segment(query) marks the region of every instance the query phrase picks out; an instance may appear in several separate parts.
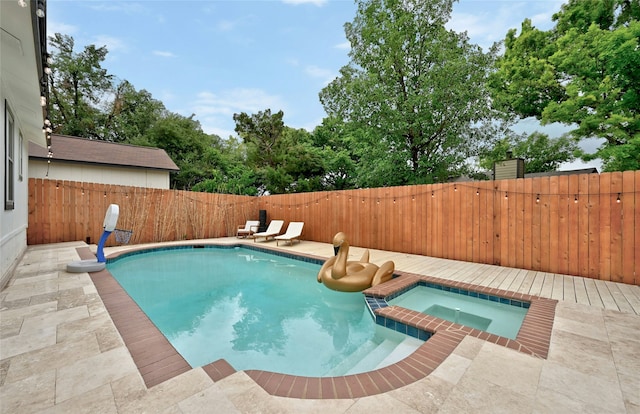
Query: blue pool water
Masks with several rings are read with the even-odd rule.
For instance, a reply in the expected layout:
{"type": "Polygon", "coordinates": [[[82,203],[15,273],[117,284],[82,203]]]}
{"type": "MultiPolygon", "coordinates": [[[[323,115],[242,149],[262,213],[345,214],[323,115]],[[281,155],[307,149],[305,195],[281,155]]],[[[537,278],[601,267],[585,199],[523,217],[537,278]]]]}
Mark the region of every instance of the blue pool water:
{"type": "Polygon", "coordinates": [[[334,376],[366,371],[395,362],[415,350],[422,342],[378,326],[368,312],[362,294],[337,292],[328,289],[315,281],[320,265],[243,248],[189,248],[155,251],[122,257],[107,264],[108,270],[192,367],[198,367],[224,357],[236,370],[258,369],[303,376],[334,376]]]}
{"type": "Polygon", "coordinates": [[[425,286],[416,286],[405,293],[389,301],[389,305],[396,305],[484,331],[511,339],[515,339],[524,320],[528,309],[521,306],[516,306],[494,300],[479,298],[425,286]]]}

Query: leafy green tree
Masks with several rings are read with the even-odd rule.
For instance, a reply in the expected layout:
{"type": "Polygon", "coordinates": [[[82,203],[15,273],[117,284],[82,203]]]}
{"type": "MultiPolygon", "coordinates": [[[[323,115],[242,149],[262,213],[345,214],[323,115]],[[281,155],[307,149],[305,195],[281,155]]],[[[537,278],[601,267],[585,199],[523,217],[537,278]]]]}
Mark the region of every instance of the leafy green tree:
{"type": "Polygon", "coordinates": [[[49,79],[51,106],[51,119],[55,133],[97,139],[102,139],[102,127],[104,119],[100,106],[102,101],[112,90],[113,77],[101,65],[107,54],[106,46],[98,48],[94,45],[87,46],[80,53],[74,50],[75,43],[73,37],[57,33],[49,38],[52,54],[51,72],[49,79]]]}
{"type": "Polygon", "coordinates": [[[284,130],[283,111],[272,114],[270,109],[250,115],[243,112],[239,114],[234,114],[233,118],[236,124],[235,130],[243,140],[247,150],[247,160],[249,164],[257,168],[275,167],[278,149],[284,130]]]}
{"type": "Polygon", "coordinates": [[[320,92],[320,99],[328,115],[356,125],[364,131],[359,142],[354,142],[360,161],[371,174],[362,181],[367,183],[389,185],[426,182],[443,179],[462,170],[466,160],[484,139],[483,124],[497,115],[491,110],[489,92],[486,81],[495,57],[495,49],[486,54],[476,45],[470,44],[467,36],[446,29],[445,24],[450,18],[453,0],[357,0],[357,13],[354,21],[345,25],[346,35],[351,44],[350,63],[340,70],[340,76],[320,92]]]}
{"type": "Polygon", "coordinates": [[[282,111],[272,114],[270,109],[250,115],[244,113],[234,114],[235,130],[242,139],[246,149],[247,159],[247,164],[254,169],[257,179],[260,183],[258,192],[274,194],[311,191],[317,191],[325,188],[325,163],[327,154],[314,143],[314,136],[305,130],[291,128],[284,125],[282,111]]]}
{"type": "Polygon", "coordinates": [[[190,117],[186,117],[176,114],[170,114],[164,118],[159,120],[150,128],[145,137],[150,145],[164,149],[180,169],[179,173],[171,173],[171,187],[178,189],[189,190],[196,184],[208,178],[214,173],[215,169],[206,159],[212,156],[211,151],[216,145],[219,138],[206,134],[202,130],[199,122],[190,117]]]}
{"type": "Polygon", "coordinates": [[[556,24],[552,30],[542,31],[535,28],[528,19],[523,22],[519,36],[514,29],[509,31],[505,40],[505,52],[497,64],[498,69],[492,79],[495,104],[522,117],[535,116],[543,123],[559,122],[577,127],[571,132],[576,140],[594,137],[605,138],[605,142],[595,154],[583,154],[584,159],[603,158],[605,170],[626,169],[640,169],[640,155],[637,151],[637,140],[640,133],[640,16],[640,2],[626,0],[569,0],[554,17],[556,24]]]}
{"type": "Polygon", "coordinates": [[[577,145],[574,140],[566,136],[555,138],[549,138],[547,134],[537,132],[530,134],[514,135],[500,139],[492,149],[484,152],[480,156],[480,167],[486,170],[492,170],[495,162],[507,159],[510,151],[514,157],[525,159],[525,173],[533,173],[555,171],[562,163],[574,160],[575,158],[574,154],[577,149],[577,145]]]}
{"type": "Polygon", "coordinates": [[[352,132],[349,125],[336,118],[327,117],[323,119],[323,123],[314,129],[312,136],[313,146],[319,148],[321,152],[320,156],[323,158],[325,167],[323,182],[323,188],[326,190],[341,190],[355,188],[357,187],[357,172],[356,170],[359,159],[353,150],[352,140],[354,141],[352,132]]]}
{"type": "Polygon", "coordinates": [[[226,140],[219,140],[217,144],[206,153],[203,162],[212,168],[212,172],[207,178],[193,186],[192,190],[195,191],[253,196],[258,195],[258,182],[256,174],[254,170],[246,164],[246,157],[243,149],[243,145],[237,142],[235,138],[231,137],[226,140]]]}
{"type": "Polygon", "coordinates": [[[325,165],[322,150],[313,145],[311,134],[303,129],[295,129],[285,126],[281,141],[278,146],[277,165],[268,169],[267,178],[267,190],[272,193],[286,193],[316,191],[323,190],[323,183],[325,171],[325,165]]]}
{"type": "Polygon", "coordinates": [[[95,139],[129,143],[144,141],[143,137],[156,121],[168,113],[162,102],[152,98],[151,94],[145,90],[137,91],[131,83],[125,80],[118,83],[113,75],[109,74],[101,65],[108,52],[105,46],[98,48],[94,45],[87,46],[80,52],[74,51],[75,43],[71,36],[57,34],[49,38],[53,49],[50,82],[52,106],[51,116],[56,133],[95,139]]]}
{"type": "Polygon", "coordinates": [[[115,89],[113,99],[106,104],[105,113],[105,121],[103,125],[102,139],[118,142],[132,143],[144,136],[154,124],[156,121],[169,114],[163,103],[153,98],[149,92],[145,90],[137,91],[131,83],[125,80],[120,83],[115,89]]]}

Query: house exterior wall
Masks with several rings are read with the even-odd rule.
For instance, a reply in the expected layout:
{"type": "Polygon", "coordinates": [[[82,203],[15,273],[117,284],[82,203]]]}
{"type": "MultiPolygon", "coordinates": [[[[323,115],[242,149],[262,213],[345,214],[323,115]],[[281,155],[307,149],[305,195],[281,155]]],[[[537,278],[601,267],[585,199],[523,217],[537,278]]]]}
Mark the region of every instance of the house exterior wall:
{"type": "Polygon", "coordinates": [[[28,189],[26,176],[19,177],[19,162],[21,156],[24,161],[27,156],[27,146],[24,141],[21,148],[19,137],[16,141],[15,151],[16,157],[14,180],[14,208],[8,210],[4,208],[5,164],[6,151],[5,142],[6,107],[11,108],[14,120],[19,131],[19,113],[14,111],[3,81],[0,94],[0,98],[2,102],[1,119],[3,134],[1,156],[3,160],[2,177],[2,190],[3,198],[0,210],[0,267],[1,271],[0,288],[6,284],[12,275],[13,268],[26,249],[26,235],[28,219],[28,189]]]}
{"type": "Polygon", "coordinates": [[[58,161],[53,161],[49,164],[43,160],[30,159],[29,164],[29,178],[46,178],[50,180],[65,180],[70,181],[120,185],[164,189],[170,189],[169,172],[160,170],[151,170],[147,169],[91,165],[58,161]]]}
{"type": "Polygon", "coordinates": [[[4,287],[12,276],[16,265],[26,250],[27,244],[28,208],[28,144],[31,140],[39,145],[45,146],[45,138],[41,131],[43,123],[42,109],[40,105],[39,65],[36,59],[36,45],[40,41],[34,40],[33,7],[34,2],[27,2],[27,7],[21,7],[17,1],[0,1],[0,26],[1,30],[0,57],[0,129],[2,133],[0,154],[2,158],[2,202],[0,208],[0,288],[4,287]],[[7,162],[7,138],[13,136],[13,163],[12,174],[6,173],[11,164],[7,162]],[[13,187],[13,205],[8,207],[4,201],[8,177],[13,187]],[[13,121],[13,134],[8,133],[7,122],[10,110],[13,121]]]}

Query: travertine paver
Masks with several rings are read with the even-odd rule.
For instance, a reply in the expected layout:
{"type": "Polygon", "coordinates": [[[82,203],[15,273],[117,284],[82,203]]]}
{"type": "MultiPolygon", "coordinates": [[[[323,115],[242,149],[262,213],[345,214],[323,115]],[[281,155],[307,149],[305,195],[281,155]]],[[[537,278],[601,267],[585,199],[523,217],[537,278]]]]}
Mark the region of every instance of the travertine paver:
{"type": "MultiPolygon", "coordinates": [[[[75,249],[84,243],[63,243],[29,248],[9,285],[0,292],[0,413],[92,412],[97,413],[164,412],[168,413],[249,412],[279,413],[320,412],[351,413],[406,413],[515,412],[640,413],[640,318],[637,314],[640,292],[637,286],[617,285],[561,275],[456,262],[413,255],[371,252],[372,261],[395,259],[397,269],[472,283],[498,283],[510,290],[529,294],[542,293],[563,297],[556,309],[548,359],[537,358],[471,337],[465,337],[451,355],[431,374],[422,380],[384,394],[357,399],[325,400],[303,400],[270,396],[244,372],[237,372],[215,383],[202,369],[195,369],[147,390],[145,385],[87,274],[70,274],[65,271],[66,262],[79,259],[75,249]],[[500,268],[499,277],[491,273],[500,268]]],[[[302,242],[293,246],[282,246],[280,250],[295,251],[327,257],[331,250],[329,244],[302,242]]],[[[359,257],[362,250],[354,247],[352,254],[359,257]]]]}

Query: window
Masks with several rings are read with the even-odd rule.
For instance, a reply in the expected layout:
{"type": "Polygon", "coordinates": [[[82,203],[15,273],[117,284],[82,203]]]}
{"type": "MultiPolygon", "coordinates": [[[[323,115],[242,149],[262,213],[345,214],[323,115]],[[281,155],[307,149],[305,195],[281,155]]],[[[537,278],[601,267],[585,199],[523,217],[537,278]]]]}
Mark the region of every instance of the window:
{"type": "Polygon", "coordinates": [[[5,210],[14,210],[14,197],[15,185],[14,181],[15,163],[15,122],[7,102],[5,100],[5,183],[5,210]]]}
{"type": "Polygon", "coordinates": [[[19,144],[18,148],[19,156],[19,175],[18,177],[19,181],[23,181],[23,174],[24,164],[23,160],[24,146],[24,141],[23,136],[21,131],[19,134],[19,144]]]}

